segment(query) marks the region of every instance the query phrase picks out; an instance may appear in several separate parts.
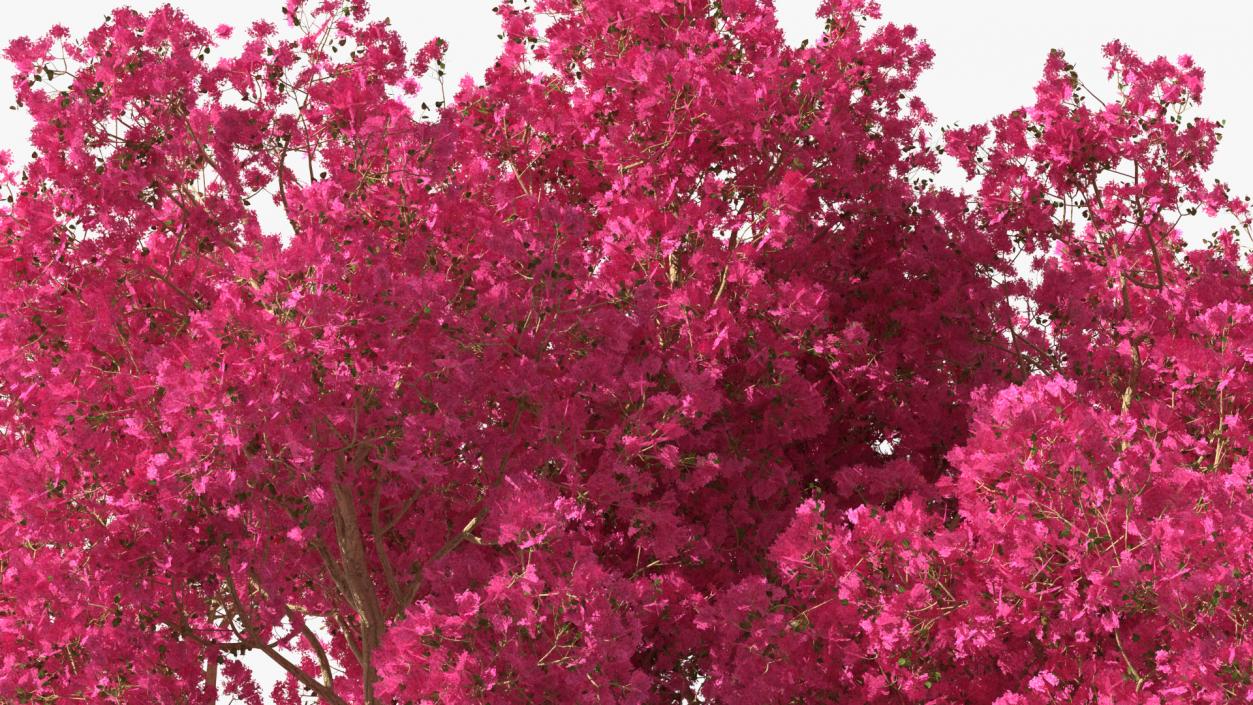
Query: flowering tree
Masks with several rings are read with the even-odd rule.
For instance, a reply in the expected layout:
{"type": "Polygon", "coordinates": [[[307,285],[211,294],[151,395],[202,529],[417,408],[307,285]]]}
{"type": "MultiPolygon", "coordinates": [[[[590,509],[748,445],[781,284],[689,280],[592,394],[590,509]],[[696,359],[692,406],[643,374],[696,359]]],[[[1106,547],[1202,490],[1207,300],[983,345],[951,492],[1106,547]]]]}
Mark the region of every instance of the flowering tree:
{"type": "Polygon", "coordinates": [[[970,435],[947,455],[952,467],[934,488],[950,502],[947,513],[928,512],[918,500],[849,509],[821,498],[805,503],[771,553],[786,594],[771,601],[757,631],[725,645],[716,687],[742,693],[767,656],[746,660],[742,653],[778,654],[780,675],[763,686],[762,702],[799,693],[805,701],[836,697],[860,702],[1107,703],[1217,703],[1252,698],[1253,644],[1245,630],[1253,600],[1249,551],[1253,390],[1253,282],[1230,229],[1221,232],[1204,248],[1187,252],[1177,226],[1188,213],[1230,214],[1247,228],[1247,206],[1201,178],[1218,140],[1217,124],[1182,117],[1201,94],[1202,73],[1188,62],[1144,61],[1116,42],[1105,49],[1119,94],[1106,104],[1089,92],[1057,52],[1049,58],[1035,105],[980,127],[948,134],[948,146],[972,176],[981,176],[978,200],[981,226],[1034,254],[1039,280],[1019,308],[1037,373],[1017,384],[980,391],[970,435]]]}
{"type": "Polygon", "coordinates": [[[910,91],[932,56],[910,29],[879,22],[872,2],[825,2],[826,33],[814,47],[786,45],[768,4],[747,0],[542,0],[533,8],[499,6],[506,48],[480,85],[466,81],[447,105],[411,110],[419,79],[443,69],[438,39],[414,54],[360,2],[288,0],[281,25],[255,22],[238,57],[211,59],[216,38],[173,9],[116,12],[83,38],[61,30],[10,45],[20,103],[35,119],[32,160],[2,165],[9,199],[0,211],[0,701],[213,702],[226,693],[253,705],[264,698],[239,656],[258,652],[288,674],[268,695],[275,703],[523,703],[1221,701],[1247,695],[1253,652],[1243,630],[1253,598],[1247,544],[1253,292],[1234,230],[1188,252],[1176,226],[1196,208],[1248,221],[1244,204],[1202,180],[1218,137],[1216,124],[1180,117],[1202,94],[1199,69],[1108,49],[1119,95],[1095,108],[1059,54],[1050,58],[1035,106],[945,138],[977,189],[971,197],[934,186],[941,148],[929,140],[929,113],[910,91]],[[285,233],[266,232],[255,211],[268,200],[283,214],[285,233]]]}

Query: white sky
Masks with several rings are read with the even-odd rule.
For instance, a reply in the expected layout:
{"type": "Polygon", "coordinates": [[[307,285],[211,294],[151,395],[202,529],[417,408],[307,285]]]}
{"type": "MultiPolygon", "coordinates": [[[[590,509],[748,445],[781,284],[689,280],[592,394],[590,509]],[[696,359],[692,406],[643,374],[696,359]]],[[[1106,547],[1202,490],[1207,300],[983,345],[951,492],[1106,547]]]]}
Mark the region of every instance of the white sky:
{"type": "MultiPolygon", "coordinates": [[[[979,122],[1029,102],[1049,48],[1064,48],[1091,86],[1100,85],[1103,74],[1100,45],[1118,37],[1146,56],[1191,54],[1209,73],[1204,115],[1229,120],[1213,175],[1231,183],[1237,192],[1253,192],[1253,97],[1248,76],[1253,67],[1253,3],[1246,0],[1193,0],[1183,5],[1174,0],[1053,0],[1047,4],[1005,0],[881,0],[887,19],[916,25],[937,53],[934,68],[924,76],[920,90],[941,124],[979,122]]],[[[374,14],[389,17],[414,49],[436,34],[448,40],[448,84],[454,87],[465,72],[477,76],[493,61],[498,47],[496,17],[490,10],[497,0],[371,0],[374,14]]],[[[120,0],[60,0],[47,2],[7,2],[0,32],[0,47],[16,36],[41,33],[57,21],[79,32],[95,26],[120,0]]],[[[221,23],[243,26],[260,15],[277,18],[283,0],[172,0],[209,28],[221,23]]],[[[813,14],[819,0],[776,0],[781,24],[794,42],[815,37],[821,29],[813,14]]],[[[28,122],[21,112],[0,109],[0,143],[21,159],[28,122]]],[[[7,62],[0,60],[0,108],[13,103],[7,62]]],[[[146,10],[164,3],[158,0],[133,0],[130,5],[146,10]]]]}
{"type": "MultiPolygon", "coordinates": [[[[1145,56],[1191,54],[1208,72],[1204,116],[1227,119],[1228,124],[1213,175],[1230,183],[1239,194],[1253,192],[1253,96],[1248,75],[1253,68],[1253,3],[1246,0],[1192,0],[1184,5],[1174,0],[1053,0],[1047,4],[1007,0],[881,0],[887,19],[915,25],[937,53],[934,67],[922,80],[919,91],[937,117],[938,125],[979,122],[1030,102],[1048,50],[1062,47],[1090,86],[1103,85],[1104,71],[1099,47],[1118,37],[1145,56]]],[[[498,47],[496,17],[490,9],[496,0],[371,0],[375,16],[388,16],[413,49],[437,34],[448,40],[448,84],[453,87],[466,72],[477,77],[493,62],[498,47]]],[[[97,25],[120,2],[113,0],[58,0],[42,2],[5,2],[0,47],[16,36],[42,34],[51,24],[60,23],[79,33],[97,25]]],[[[280,18],[281,0],[171,0],[208,28],[224,23],[243,28],[254,18],[280,18]]],[[[776,0],[781,23],[792,42],[818,36],[822,26],[813,17],[819,0],[776,0]]],[[[0,149],[10,149],[19,160],[29,153],[26,144],[29,122],[21,112],[0,109],[0,149]]],[[[0,59],[0,108],[13,103],[9,63],[0,59]]],[[[154,0],[133,0],[131,6],[147,10],[165,3],[154,0]]],[[[265,692],[276,672],[258,666],[265,692]]]]}

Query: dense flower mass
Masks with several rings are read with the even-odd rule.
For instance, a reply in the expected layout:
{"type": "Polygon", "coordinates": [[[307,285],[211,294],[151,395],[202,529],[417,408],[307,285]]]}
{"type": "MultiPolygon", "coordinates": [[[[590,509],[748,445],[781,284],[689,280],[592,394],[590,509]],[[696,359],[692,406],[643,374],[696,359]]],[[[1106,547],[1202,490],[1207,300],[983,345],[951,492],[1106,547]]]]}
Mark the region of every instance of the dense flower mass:
{"type": "Polygon", "coordinates": [[[233,29],[204,30],[178,10],[118,11],[82,38],[61,29],[10,45],[20,106],[34,117],[32,158],[0,166],[0,653],[0,702],[243,703],[428,704],[1216,703],[1253,699],[1253,312],[1248,203],[1206,178],[1220,127],[1187,111],[1202,99],[1203,73],[1187,59],[1146,61],[1116,42],[1108,46],[1110,94],[1083,84],[1060,52],[1049,56],[1034,106],[938,138],[913,86],[932,54],[911,28],[883,22],[871,0],[826,0],[823,36],[814,45],[788,46],[765,0],[549,0],[499,5],[504,50],[481,82],[464,81],[446,103],[416,105],[419,81],[443,81],[442,40],[412,52],[358,0],[287,0],[281,19],[253,23],[236,57],[212,53],[233,29]],[[288,676],[263,694],[240,658],[268,657],[288,676]],[[942,158],[954,157],[970,177],[967,192],[935,185],[942,158]],[[1220,228],[1203,244],[1183,236],[1203,212],[1220,228]]]}

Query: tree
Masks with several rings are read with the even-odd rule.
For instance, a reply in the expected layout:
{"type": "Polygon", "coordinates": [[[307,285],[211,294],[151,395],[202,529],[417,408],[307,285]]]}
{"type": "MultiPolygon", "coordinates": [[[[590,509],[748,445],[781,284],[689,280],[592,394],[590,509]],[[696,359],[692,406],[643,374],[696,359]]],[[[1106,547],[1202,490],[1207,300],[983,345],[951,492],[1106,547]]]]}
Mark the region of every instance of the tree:
{"type": "Polygon", "coordinates": [[[1186,252],[1173,218],[1195,207],[1231,213],[1247,227],[1245,205],[1200,180],[1217,140],[1217,125],[1176,116],[1200,95],[1200,70],[1109,49],[1122,92],[1109,106],[1088,108],[1060,54],[1050,58],[1036,107],[945,138],[979,187],[971,197],[934,185],[941,149],[929,139],[930,114],[910,91],[932,56],[910,28],[882,23],[870,2],[826,2],[824,37],[813,47],[786,46],[769,6],[751,1],[545,0],[532,9],[500,5],[505,50],[480,85],[465,81],[448,105],[411,110],[418,79],[443,69],[438,39],[414,54],[360,2],[288,0],[282,25],[255,22],[238,57],[210,59],[215,38],[176,10],[118,11],[82,39],[61,29],[10,46],[20,103],[35,119],[32,160],[3,166],[11,199],[0,211],[0,449],[0,701],[214,702],[220,693],[262,702],[239,654],[259,651],[289,674],[270,696],[285,704],[311,693],[324,703],[744,702],[1036,702],[1057,697],[1194,701],[1242,695],[1252,667],[1242,629],[1246,613],[1250,278],[1231,231],[1203,250],[1186,252]],[[265,232],[255,211],[268,198],[286,218],[289,233],[265,232]],[[1038,282],[1012,264],[1033,255],[1038,282]]]}
{"type": "Polygon", "coordinates": [[[775,701],[777,692],[807,701],[1039,703],[1220,703],[1249,697],[1252,644],[1245,630],[1253,599],[1248,522],[1253,513],[1248,422],[1253,411],[1253,296],[1248,265],[1230,230],[1219,231],[1206,247],[1187,251],[1177,224],[1198,209],[1232,215],[1248,229],[1248,206],[1201,178],[1219,138],[1215,122],[1182,118],[1202,94],[1202,72],[1188,61],[1144,61],[1116,42],[1105,47],[1118,98],[1105,104],[1082,83],[1059,52],[1049,58],[1034,106],[948,136],[950,151],[978,177],[981,226],[1034,252],[1037,278],[1017,325],[1030,328],[1039,372],[1016,384],[980,391],[970,435],[947,456],[953,467],[935,486],[952,503],[947,514],[926,511],[917,500],[847,510],[819,499],[806,503],[772,554],[788,594],[754,632],[726,646],[715,684],[731,693],[746,687],[759,663],[733,657],[746,650],[783,655],[761,701],[775,701]]]}

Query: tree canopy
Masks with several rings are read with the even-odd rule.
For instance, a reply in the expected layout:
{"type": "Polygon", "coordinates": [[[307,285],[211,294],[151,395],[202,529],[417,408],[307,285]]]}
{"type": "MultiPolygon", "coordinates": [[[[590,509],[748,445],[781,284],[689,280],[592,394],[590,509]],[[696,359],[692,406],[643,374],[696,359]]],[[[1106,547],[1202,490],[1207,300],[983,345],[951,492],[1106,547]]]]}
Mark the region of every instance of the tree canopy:
{"type": "Polygon", "coordinates": [[[498,6],[505,49],[481,82],[465,80],[444,104],[415,106],[419,81],[443,80],[442,40],[413,51],[360,1],[288,0],[280,18],[252,23],[236,56],[211,52],[231,29],[204,30],[178,9],[118,10],[83,37],[62,29],[11,44],[19,106],[34,118],[31,159],[0,162],[0,702],[299,702],[302,694],[333,705],[588,703],[1219,703],[1253,698],[1253,465],[1253,303],[1247,202],[1206,177],[1221,125],[1188,112],[1202,99],[1203,73],[1186,58],[1145,60],[1118,42],[1106,47],[1112,89],[1088,88],[1058,51],[1048,57],[1034,104],[974,127],[938,131],[913,87],[933,56],[911,27],[886,23],[869,0],[826,0],[822,38],[799,48],[784,41],[770,3],[757,0],[550,0],[498,6]],[[239,657],[251,651],[272,659],[288,677],[263,695],[239,657]],[[935,183],[941,161],[955,157],[969,178],[963,190],[935,183]],[[1203,211],[1222,227],[1205,242],[1182,235],[1203,211]],[[261,206],[278,208],[283,227],[258,219],[261,206]]]}

